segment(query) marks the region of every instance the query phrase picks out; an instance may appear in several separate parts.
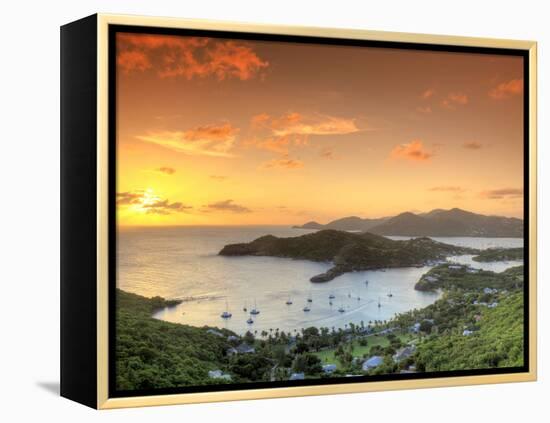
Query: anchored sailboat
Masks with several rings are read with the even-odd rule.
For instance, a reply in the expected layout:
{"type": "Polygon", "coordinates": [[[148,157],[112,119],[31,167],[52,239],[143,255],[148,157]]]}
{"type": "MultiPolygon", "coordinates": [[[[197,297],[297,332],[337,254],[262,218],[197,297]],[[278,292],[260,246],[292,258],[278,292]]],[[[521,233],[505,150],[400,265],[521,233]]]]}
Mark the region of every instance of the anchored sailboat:
{"type": "Polygon", "coordinates": [[[221,314],[221,317],[224,319],[228,319],[232,317],[232,314],[229,312],[228,307],[228,303],[226,299],[226,303],[225,312],[224,310],[221,314]]]}
{"type": "Polygon", "coordinates": [[[260,314],[260,312],[258,308],[257,310],[256,301],[255,299],[254,302],[254,307],[250,312],[251,315],[256,315],[260,314]]]}

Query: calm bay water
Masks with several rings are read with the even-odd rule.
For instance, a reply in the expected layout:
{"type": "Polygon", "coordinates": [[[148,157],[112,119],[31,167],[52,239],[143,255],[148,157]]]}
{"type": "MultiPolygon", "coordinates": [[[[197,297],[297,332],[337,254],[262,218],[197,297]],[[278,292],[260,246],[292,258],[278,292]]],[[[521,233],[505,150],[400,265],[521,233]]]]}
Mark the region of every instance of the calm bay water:
{"type": "MultiPolygon", "coordinates": [[[[119,231],[117,286],[124,290],[148,297],[159,295],[163,297],[186,299],[179,306],[158,312],[155,317],[163,320],[197,326],[210,326],[225,327],[241,334],[247,330],[258,331],[277,329],[291,331],[311,326],[343,327],[347,324],[389,319],[397,313],[427,306],[437,300],[440,294],[414,291],[414,284],[430,267],[391,269],[384,271],[365,271],[345,274],[327,283],[316,284],[309,282],[310,277],[327,270],[331,264],[269,257],[224,257],[216,255],[223,246],[230,243],[247,242],[267,234],[283,237],[297,236],[309,232],[281,226],[245,226],[241,227],[182,227],[160,228],[126,228],[119,231]],[[245,306],[250,310],[255,304],[261,313],[253,318],[254,324],[247,324],[249,313],[242,311],[245,306]],[[227,308],[233,314],[230,319],[221,319],[220,314],[227,308]],[[306,304],[311,308],[309,312],[302,311],[306,304]],[[335,296],[330,305],[329,295],[335,296]],[[294,304],[285,305],[289,298],[294,304]]],[[[439,241],[479,248],[521,246],[522,239],[498,238],[433,238],[439,241]]],[[[498,263],[475,263],[470,256],[458,256],[450,259],[476,267],[499,271],[520,263],[516,262],[498,263]]]]}

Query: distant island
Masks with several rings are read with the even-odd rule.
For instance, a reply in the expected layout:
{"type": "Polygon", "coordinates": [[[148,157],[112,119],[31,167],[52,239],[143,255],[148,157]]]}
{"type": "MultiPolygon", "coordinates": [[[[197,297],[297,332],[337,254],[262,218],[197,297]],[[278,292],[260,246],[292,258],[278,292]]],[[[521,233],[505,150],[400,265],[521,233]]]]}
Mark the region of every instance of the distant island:
{"type": "Polygon", "coordinates": [[[442,260],[451,255],[468,254],[479,254],[480,250],[452,245],[439,242],[424,237],[403,241],[395,241],[369,232],[359,234],[334,230],[323,230],[297,237],[279,238],[272,235],[266,235],[248,243],[231,244],[223,247],[219,254],[223,256],[269,256],[308,260],[320,262],[330,262],[335,265],[324,273],[314,276],[309,280],[313,282],[324,282],[329,281],[346,272],[387,268],[420,266],[442,260]]]}
{"type": "Polygon", "coordinates": [[[426,213],[416,214],[409,212],[402,213],[396,216],[373,219],[365,219],[355,216],[346,217],[323,224],[313,221],[308,222],[303,225],[293,227],[300,229],[332,229],[345,231],[370,232],[376,234],[388,236],[428,236],[451,237],[455,236],[474,237],[523,237],[524,226],[522,219],[498,216],[493,216],[478,214],[457,208],[447,210],[436,209],[426,213]]]}

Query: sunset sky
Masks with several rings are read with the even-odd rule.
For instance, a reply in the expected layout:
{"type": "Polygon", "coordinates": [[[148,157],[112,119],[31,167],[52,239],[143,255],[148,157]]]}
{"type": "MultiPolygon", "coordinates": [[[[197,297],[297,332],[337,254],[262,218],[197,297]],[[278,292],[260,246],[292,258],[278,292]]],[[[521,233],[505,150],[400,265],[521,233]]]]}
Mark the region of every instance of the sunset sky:
{"type": "Polygon", "coordinates": [[[160,35],[117,34],[117,210],[120,225],[191,225],[300,224],[313,219],[322,223],[344,216],[377,217],[393,215],[406,211],[422,212],[437,208],[458,207],[478,213],[522,217],[523,189],[523,61],[518,57],[273,42],[248,41],[160,35]]]}

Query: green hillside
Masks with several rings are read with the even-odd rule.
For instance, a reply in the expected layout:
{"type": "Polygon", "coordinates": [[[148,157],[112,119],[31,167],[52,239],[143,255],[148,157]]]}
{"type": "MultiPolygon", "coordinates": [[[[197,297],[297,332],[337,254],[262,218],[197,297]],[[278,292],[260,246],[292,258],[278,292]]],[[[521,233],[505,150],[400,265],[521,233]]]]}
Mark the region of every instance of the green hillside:
{"type": "Polygon", "coordinates": [[[249,243],[231,244],[224,247],[218,254],[226,256],[241,256],[245,255],[260,256],[270,256],[328,262],[333,262],[335,266],[326,273],[312,277],[311,282],[322,282],[330,280],[343,273],[352,271],[382,268],[416,266],[424,264],[428,261],[442,259],[450,255],[474,253],[478,253],[478,250],[446,244],[434,241],[428,238],[418,238],[405,241],[396,241],[377,235],[366,232],[361,234],[332,230],[323,230],[316,232],[296,237],[280,238],[270,235],[261,237],[249,243]]]}
{"type": "MultiPolygon", "coordinates": [[[[151,317],[152,313],[161,308],[173,305],[178,302],[164,300],[160,297],[147,298],[117,289],[116,350],[116,387],[120,390],[148,389],[181,386],[211,384],[217,382],[208,378],[208,371],[219,368],[224,359],[225,350],[229,347],[225,336],[221,337],[208,333],[206,328],[200,328],[160,321],[151,317]]],[[[227,335],[232,333],[228,331],[219,330],[227,335]]]]}
{"type": "Polygon", "coordinates": [[[439,371],[469,369],[477,369],[503,367],[518,367],[523,365],[523,323],[523,292],[515,292],[502,300],[496,308],[484,308],[463,315],[458,325],[449,333],[433,336],[418,345],[418,350],[415,360],[418,371],[439,371]],[[470,328],[474,332],[468,336],[464,336],[463,331],[470,328]],[[476,313],[480,317],[478,322],[473,317],[476,313]]]}

